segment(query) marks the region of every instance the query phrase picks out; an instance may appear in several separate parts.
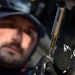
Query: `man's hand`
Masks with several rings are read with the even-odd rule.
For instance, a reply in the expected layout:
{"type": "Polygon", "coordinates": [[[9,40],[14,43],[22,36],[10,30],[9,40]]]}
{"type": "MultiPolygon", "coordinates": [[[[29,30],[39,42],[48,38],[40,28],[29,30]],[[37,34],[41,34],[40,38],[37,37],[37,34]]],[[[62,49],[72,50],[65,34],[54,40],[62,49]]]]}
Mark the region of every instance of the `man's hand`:
{"type": "Polygon", "coordinates": [[[55,51],[53,62],[54,62],[54,66],[59,70],[64,72],[66,70],[70,67],[71,58],[72,52],[70,47],[65,44],[62,46],[58,47],[55,51]]]}
{"type": "Polygon", "coordinates": [[[56,0],[56,2],[60,5],[58,6],[64,7],[62,6],[66,6],[67,9],[71,10],[75,5],[75,0],[56,0]]]}
{"type": "Polygon", "coordinates": [[[70,10],[75,6],[75,0],[66,0],[65,5],[66,3],[66,7],[70,10]]]}
{"type": "Polygon", "coordinates": [[[51,61],[47,62],[45,71],[45,75],[62,75],[66,74],[66,72],[70,67],[71,63],[69,62],[71,62],[71,58],[72,52],[70,47],[65,44],[62,46],[58,47],[55,51],[55,53],[53,57],[53,62],[51,61]]]}

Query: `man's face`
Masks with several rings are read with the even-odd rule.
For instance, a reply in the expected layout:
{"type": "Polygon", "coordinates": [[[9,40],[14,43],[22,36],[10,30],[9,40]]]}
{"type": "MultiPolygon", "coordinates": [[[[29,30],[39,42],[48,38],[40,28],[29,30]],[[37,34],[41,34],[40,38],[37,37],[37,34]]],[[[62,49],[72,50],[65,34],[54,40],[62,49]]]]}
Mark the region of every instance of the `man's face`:
{"type": "Polygon", "coordinates": [[[34,48],[37,42],[37,37],[38,37],[36,29],[33,23],[30,21],[20,16],[11,16],[1,19],[0,20],[0,64],[7,67],[16,67],[24,63],[27,59],[34,48]]]}

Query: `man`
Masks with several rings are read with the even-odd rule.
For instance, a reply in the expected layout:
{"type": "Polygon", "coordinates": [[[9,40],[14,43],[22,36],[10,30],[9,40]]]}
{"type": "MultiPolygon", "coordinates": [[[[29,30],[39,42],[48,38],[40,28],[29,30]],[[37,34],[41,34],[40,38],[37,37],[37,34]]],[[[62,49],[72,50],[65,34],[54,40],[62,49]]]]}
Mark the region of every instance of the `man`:
{"type": "Polygon", "coordinates": [[[13,9],[9,7],[6,6],[8,5],[5,6],[1,4],[0,13],[0,75],[29,75],[27,74],[31,72],[26,73],[27,71],[26,64],[28,60],[31,56],[33,54],[34,50],[36,47],[40,38],[44,37],[45,33],[45,30],[41,23],[35,18],[32,15],[23,13],[24,12],[19,12],[13,8],[13,9]]]}

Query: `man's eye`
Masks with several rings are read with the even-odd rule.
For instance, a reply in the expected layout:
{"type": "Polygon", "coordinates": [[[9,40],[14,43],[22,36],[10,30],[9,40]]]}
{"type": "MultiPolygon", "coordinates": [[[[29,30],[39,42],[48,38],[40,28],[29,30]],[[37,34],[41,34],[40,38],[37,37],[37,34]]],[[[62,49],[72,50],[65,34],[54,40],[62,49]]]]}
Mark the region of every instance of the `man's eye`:
{"type": "Polygon", "coordinates": [[[26,31],[24,32],[30,36],[32,36],[33,35],[31,31],[26,31]]]}
{"type": "Polygon", "coordinates": [[[13,24],[9,23],[5,23],[0,26],[0,27],[5,28],[15,28],[13,24]]]}

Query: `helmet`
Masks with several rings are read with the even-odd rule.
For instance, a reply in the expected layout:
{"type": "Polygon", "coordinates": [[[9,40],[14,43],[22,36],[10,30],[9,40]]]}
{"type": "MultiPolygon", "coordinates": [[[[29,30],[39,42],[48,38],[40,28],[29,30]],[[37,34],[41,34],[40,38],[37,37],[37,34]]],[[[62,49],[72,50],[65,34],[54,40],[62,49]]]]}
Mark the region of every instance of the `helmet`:
{"type": "Polygon", "coordinates": [[[15,9],[23,12],[28,13],[30,12],[30,9],[31,5],[29,0],[25,0],[25,3],[24,0],[7,0],[7,2],[8,6],[15,9]],[[23,2],[24,2],[24,3],[23,4],[23,2]]]}
{"type": "MultiPolygon", "coordinates": [[[[0,0],[0,18],[1,18],[12,15],[20,15],[24,16],[24,17],[29,19],[33,22],[37,29],[38,33],[38,37],[40,37],[40,38],[45,36],[45,28],[34,16],[29,13],[30,9],[30,5],[29,7],[27,3],[25,5],[22,1],[24,0],[20,1],[22,0],[0,0]]],[[[30,0],[26,0],[26,2],[28,1],[30,0]]]]}

